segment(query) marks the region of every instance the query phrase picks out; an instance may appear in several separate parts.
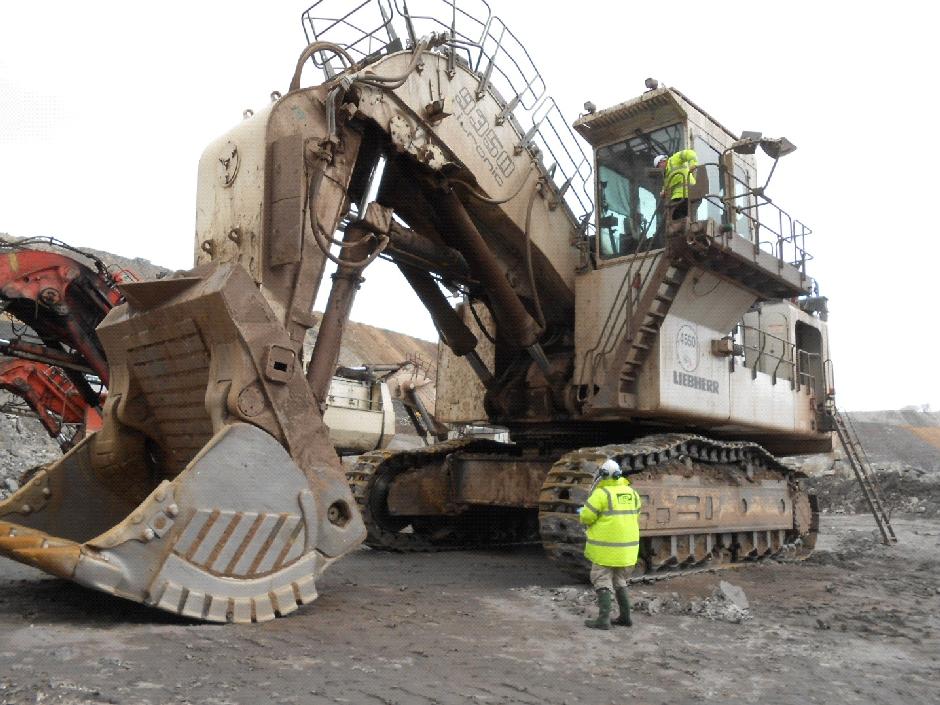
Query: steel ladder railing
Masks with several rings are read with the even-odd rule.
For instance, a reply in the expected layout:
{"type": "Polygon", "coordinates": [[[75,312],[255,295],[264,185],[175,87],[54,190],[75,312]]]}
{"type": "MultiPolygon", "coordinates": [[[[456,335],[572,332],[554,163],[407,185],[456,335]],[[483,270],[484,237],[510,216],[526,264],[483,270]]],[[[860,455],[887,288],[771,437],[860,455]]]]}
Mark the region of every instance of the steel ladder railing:
{"type": "Polygon", "coordinates": [[[889,516],[867,453],[861,443],[850,418],[837,410],[833,414],[836,430],[847,457],[860,486],[881,534],[883,541],[886,545],[897,543],[897,538],[891,525],[889,516]]]}

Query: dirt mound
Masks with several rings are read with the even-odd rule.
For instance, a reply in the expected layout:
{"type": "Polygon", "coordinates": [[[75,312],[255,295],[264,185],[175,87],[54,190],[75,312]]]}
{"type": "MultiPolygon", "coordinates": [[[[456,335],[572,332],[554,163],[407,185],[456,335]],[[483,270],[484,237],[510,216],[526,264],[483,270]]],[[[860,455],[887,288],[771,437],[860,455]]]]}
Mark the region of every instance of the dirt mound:
{"type": "Polygon", "coordinates": [[[855,412],[846,415],[855,429],[874,468],[880,470],[901,472],[912,471],[919,476],[936,476],[940,480],[940,412],[901,411],[855,412]]]}
{"type": "MultiPolygon", "coordinates": [[[[437,343],[420,339],[401,333],[351,321],[348,325],[343,339],[339,362],[340,365],[353,367],[365,364],[397,363],[417,356],[425,369],[430,371],[430,378],[434,378],[433,370],[437,354],[437,343]]],[[[305,354],[309,358],[322,318],[322,312],[314,312],[315,322],[314,327],[309,330],[305,342],[305,354]]]]}
{"type": "MultiPolygon", "coordinates": [[[[940,483],[933,477],[925,479],[910,472],[888,471],[875,472],[887,510],[891,514],[912,514],[930,518],[940,517],[940,483]]],[[[807,479],[804,483],[811,489],[816,491],[821,511],[837,513],[866,513],[870,511],[855,477],[847,478],[833,475],[807,479]]]]}

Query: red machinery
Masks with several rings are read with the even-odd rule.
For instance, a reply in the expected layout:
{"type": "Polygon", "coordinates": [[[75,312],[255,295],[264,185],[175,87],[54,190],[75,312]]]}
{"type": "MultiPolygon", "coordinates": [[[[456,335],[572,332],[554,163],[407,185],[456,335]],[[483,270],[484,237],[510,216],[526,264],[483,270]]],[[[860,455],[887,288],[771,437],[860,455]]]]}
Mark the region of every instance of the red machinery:
{"type": "Polygon", "coordinates": [[[36,415],[50,436],[58,442],[63,451],[67,451],[86,432],[98,430],[101,426],[101,414],[98,408],[87,403],[61,368],[29,360],[9,358],[0,360],[0,387],[22,399],[36,415]],[[78,425],[79,431],[69,433],[69,425],[78,425]]]}
{"type": "Polygon", "coordinates": [[[0,240],[0,310],[10,317],[11,338],[0,337],[0,354],[17,359],[0,360],[0,387],[22,398],[38,417],[50,435],[66,450],[88,430],[96,430],[100,424],[100,406],[103,401],[102,389],[108,384],[108,365],[94,329],[108,312],[124,300],[116,285],[129,277],[127,273],[112,274],[99,258],[50,238],[33,238],[17,241],[0,240]],[[93,268],[59,251],[39,249],[35,245],[69,251],[91,261],[93,268]],[[64,428],[71,424],[79,424],[79,432],[70,434],[64,428]],[[15,321],[27,327],[18,330],[15,321]]]}

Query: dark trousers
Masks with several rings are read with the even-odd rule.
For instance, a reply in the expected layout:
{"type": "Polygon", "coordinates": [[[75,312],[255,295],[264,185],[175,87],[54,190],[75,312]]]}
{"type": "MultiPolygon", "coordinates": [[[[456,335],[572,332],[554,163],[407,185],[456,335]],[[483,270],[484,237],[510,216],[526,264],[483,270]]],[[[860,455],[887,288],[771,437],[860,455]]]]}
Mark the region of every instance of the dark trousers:
{"type": "Polygon", "coordinates": [[[674,220],[683,219],[687,217],[688,213],[688,199],[674,199],[670,201],[669,209],[671,214],[669,219],[674,220]]]}

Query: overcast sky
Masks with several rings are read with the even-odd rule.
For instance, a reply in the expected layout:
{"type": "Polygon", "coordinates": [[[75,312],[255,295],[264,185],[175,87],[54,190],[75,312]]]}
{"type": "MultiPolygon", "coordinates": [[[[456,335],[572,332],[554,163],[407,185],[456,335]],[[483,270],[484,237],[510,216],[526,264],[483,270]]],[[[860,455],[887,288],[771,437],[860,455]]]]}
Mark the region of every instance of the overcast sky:
{"type": "MultiPolygon", "coordinates": [[[[562,3],[491,0],[491,7],[525,43],[567,117],[573,121],[588,98],[602,108],[640,94],[647,75],[680,89],[735,132],[750,129],[793,140],[799,151],[781,161],[769,191],[775,201],[813,228],[811,273],[831,300],[831,335],[839,404],[850,411],[929,403],[940,409],[938,292],[940,241],[935,213],[937,92],[935,21],[930,3],[725,2],[628,3],[596,0],[562,3]]],[[[297,56],[305,42],[299,19],[307,3],[285,0],[243,3],[201,0],[186,2],[4,2],[0,8],[0,231],[22,236],[47,235],[177,268],[192,266],[196,164],[203,147],[240,120],[243,109],[263,106],[272,90],[285,91],[297,56]]],[[[369,269],[354,311],[354,319],[432,339],[434,328],[393,267],[382,262],[369,269]]]]}

